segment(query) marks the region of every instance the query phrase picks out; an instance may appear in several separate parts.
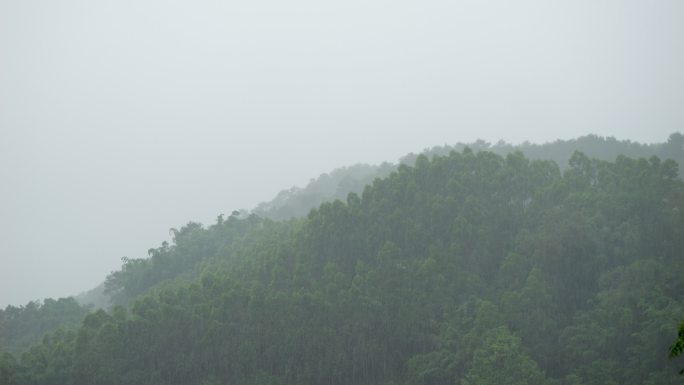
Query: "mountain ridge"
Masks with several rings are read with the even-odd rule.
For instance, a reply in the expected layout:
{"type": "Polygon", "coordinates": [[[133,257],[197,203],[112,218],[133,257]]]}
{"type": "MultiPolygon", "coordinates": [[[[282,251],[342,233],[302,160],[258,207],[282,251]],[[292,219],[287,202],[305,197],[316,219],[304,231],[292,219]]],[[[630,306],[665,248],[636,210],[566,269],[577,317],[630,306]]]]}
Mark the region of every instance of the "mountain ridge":
{"type": "Polygon", "coordinates": [[[122,306],[88,315],[79,329],[53,333],[18,359],[5,355],[0,362],[0,373],[11,384],[37,383],[115,383],[123,378],[130,384],[166,383],[285,384],[475,384],[505,381],[516,384],[678,383],[677,369],[665,353],[684,310],[681,297],[684,243],[684,190],[676,162],[655,157],[634,159],[622,155],[609,162],[575,152],[563,172],[553,161],[532,160],[517,152],[504,156],[467,148],[444,155],[417,155],[412,165],[405,164],[342,201],[324,202],[305,217],[283,221],[236,213],[207,227],[192,223],[173,231],[172,242],[150,250],[148,259],[126,259],[121,270],[108,277],[107,288],[122,306]],[[488,369],[499,362],[500,372],[488,369]]]}

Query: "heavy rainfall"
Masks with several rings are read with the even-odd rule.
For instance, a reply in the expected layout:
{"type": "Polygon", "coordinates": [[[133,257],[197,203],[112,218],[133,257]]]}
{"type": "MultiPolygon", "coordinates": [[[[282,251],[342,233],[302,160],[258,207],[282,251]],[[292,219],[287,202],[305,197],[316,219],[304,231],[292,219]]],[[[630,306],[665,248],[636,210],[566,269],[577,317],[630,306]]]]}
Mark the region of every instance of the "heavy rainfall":
{"type": "Polygon", "coordinates": [[[208,1],[20,1],[0,0],[0,384],[462,384],[680,384],[684,343],[684,53],[684,4],[680,1],[460,1],[230,2],[208,1]]]}

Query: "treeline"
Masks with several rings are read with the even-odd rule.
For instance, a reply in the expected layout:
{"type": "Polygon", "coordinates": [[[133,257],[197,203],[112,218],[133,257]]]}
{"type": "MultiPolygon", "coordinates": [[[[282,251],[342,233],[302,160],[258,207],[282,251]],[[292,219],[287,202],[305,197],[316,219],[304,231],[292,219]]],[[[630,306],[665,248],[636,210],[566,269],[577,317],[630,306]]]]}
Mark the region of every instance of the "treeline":
{"type": "Polygon", "coordinates": [[[317,178],[311,180],[304,188],[296,187],[281,191],[272,201],[260,203],[252,212],[259,216],[277,220],[284,220],[304,216],[312,209],[325,202],[337,200],[345,200],[349,193],[360,194],[365,186],[371,184],[375,178],[384,178],[397,168],[392,163],[384,163],[378,166],[363,164],[359,164],[348,167],[343,167],[321,175],[317,178]]]}
{"type": "Polygon", "coordinates": [[[115,304],[125,305],[138,296],[159,285],[164,286],[173,285],[184,282],[191,282],[197,279],[201,262],[209,256],[215,255],[220,252],[225,255],[231,247],[245,244],[243,240],[250,231],[262,227],[263,220],[255,215],[239,220],[239,212],[234,212],[226,221],[221,214],[217,219],[217,223],[206,229],[199,223],[190,222],[179,230],[171,228],[172,245],[164,241],[160,247],[148,249],[148,258],[122,258],[122,268],[108,276],[104,284],[104,293],[110,296],[110,300],[115,304]]]}
{"type": "Polygon", "coordinates": [[[564,172],[552,161],[530,160],[518,152],[505,156],[466,149],[443,156],[416,156],[414,166],[400,165],[396,171],[342,201],[325,203],[302,218],[281,223],[236,213],[206,228],[193,223],[175,232],[173,242],[151,250],[148,259],[125,260],[123,269],[107,278],[107,288],[123,306],[89,315],[78,330],[55,332],[20,356],[4,355],[0,357],[0,382],[7,384],[407,384],[551,384],[556,385],[679,384],[679,364],[666,357],[684,311],[684,183],[678,177],[678,166],[673,160],[618,158],[610,163],[575,152],[564,172]]]}
{"type": "MultiPolygon", "coordinates": [[[[518,151],[524,153],[526,157],[531,159],[550,160],[556,162],[563,170],[568,164],[568,162],[576,150],[590,157],[602,160],[613,161],[620,155],[635,158],[649,158],[654,155],[662,159],[671,159],[680,164],[684,164],[684,134],[677,132],[671,134],[665,142],[659,143],[646,144],[627,140],[619,140],[613,137],[603,137],[595,135],[588,135],[574,139],[556,141],[540,144],[525,142],[516,145],[500,141],[494,144],[481,140],[471,143],[458,143],[454,145],[438,146],[426,150],[422,153],[428,157],[436,155],[446,155],[451,151],[461,151],[467,147],[475,151],[490,151],[503,156],[518,151]]],[[[402,158],[402,163],[412,164],[417,155],[411,154],[402,158]]],[[[680,169],[680,177],[682,173],[680,169]]]]}
{"type": "MultiPolygon", "coordinates": [[[[576,139],[562,140],[541,144],[535,144],[527,142],[516,145],[500,141],[494,144],[481,140],[471,143],[458,143],[454,145],[438,146],[423,150],[422,154],[430,158],[436,155],[446,156],[452,151],[462,152],[466,147],[476,152],[489,151],[504,156],[518,151],[524,153],[529,159],[554,161],[563,170],[574,152],[579,151],[591,158],[609,161],[613,161],[620,155],[635,158],[648,158],[656,156],[663,160],[668,159],[675,160],[679,165],[684,164],[684,136],[677,132],[670,135],[667,141],[662,143],[644,144],[627,140],[618,140],[613,137],[602,137],[595,135],[588,135],[576,139]]],[[[360,194],[367,185],[377,178],[384,178],[397,168],[397,164],[385,163],[378,166],[361,164],[349,167],[345,167],[323,174],[304,187],[294,187],[282,191],[272,200],[258,205],[252,212],[259,216],[277,220],[281,220],[305,216],[312,209],[325,202],[346,199],[347,194],[352,193],[360,194]]],[[[413,165],[420,154],[408,154],[400,159],[398,164],[413,165]]],[[[680,177],[684,175],[680,169],[680,177]]]]}
{"type": "Polygon", "coordinates": [[[89,308],[81,305],[73,298],[61,298],[56,300],[47,298],[43,301],[32,301],[24,306],[7,306],[4,310],[0,308],[0,352],[20,353],[26,350],[31,346],[40,342],[45,334],[59,328],[70,329],[76,329],[81,325],[83,318],[90,312],[89,308]]]}

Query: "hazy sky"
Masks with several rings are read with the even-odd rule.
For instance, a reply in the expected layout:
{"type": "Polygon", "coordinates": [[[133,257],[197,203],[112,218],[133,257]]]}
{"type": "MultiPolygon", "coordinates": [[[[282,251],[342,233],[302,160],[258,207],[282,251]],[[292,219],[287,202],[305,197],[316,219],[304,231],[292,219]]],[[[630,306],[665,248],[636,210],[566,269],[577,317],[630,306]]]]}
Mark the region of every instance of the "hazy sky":
{"type": "Polygon", "coordinates": [[[542,142],[592,133],[647,142],[663,142],[671,132],[684,130],[684,1],[575,0],[569,1],[438,1],[312,0],[190,1],[0,0],[0,307],[36,299],[71,295],[95,286],[120,265],[120,257],[146,257],[146,250],[168,239],[168,229],[193,220],[211,224],[218,214],[251,207],[274,196],[280,189],[302,184],[323,172],[358,162],[396,161],[403,154],[430,146],[477,139],[542,142]]]}

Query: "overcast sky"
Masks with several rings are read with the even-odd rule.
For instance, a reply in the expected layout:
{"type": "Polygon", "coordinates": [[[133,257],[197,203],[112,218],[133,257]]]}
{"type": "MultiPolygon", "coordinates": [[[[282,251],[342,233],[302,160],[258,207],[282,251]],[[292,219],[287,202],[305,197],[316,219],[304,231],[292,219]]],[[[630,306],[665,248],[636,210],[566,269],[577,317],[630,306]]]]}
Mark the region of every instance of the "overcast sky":
{"type": "Polygon", "coordinates": [[[569,1],[438,1],[314,0],[188,1],[0,0],[0,306],[25,304],[29,300],[77,294],[102,282],[107,274],[120,266],[121,256],[141,257],[168,237],[168,230],[193,220],[211,224],[218,214],[253,207],[291,185],[303,185],[311,178],[336,167],[361,162],[395,161],[404,154],[431,146],[478,139],[543,142],[591,133],[646,142],[663,142],[671,132],[684,130],[684,1],[575,0],[569,1]]]}

